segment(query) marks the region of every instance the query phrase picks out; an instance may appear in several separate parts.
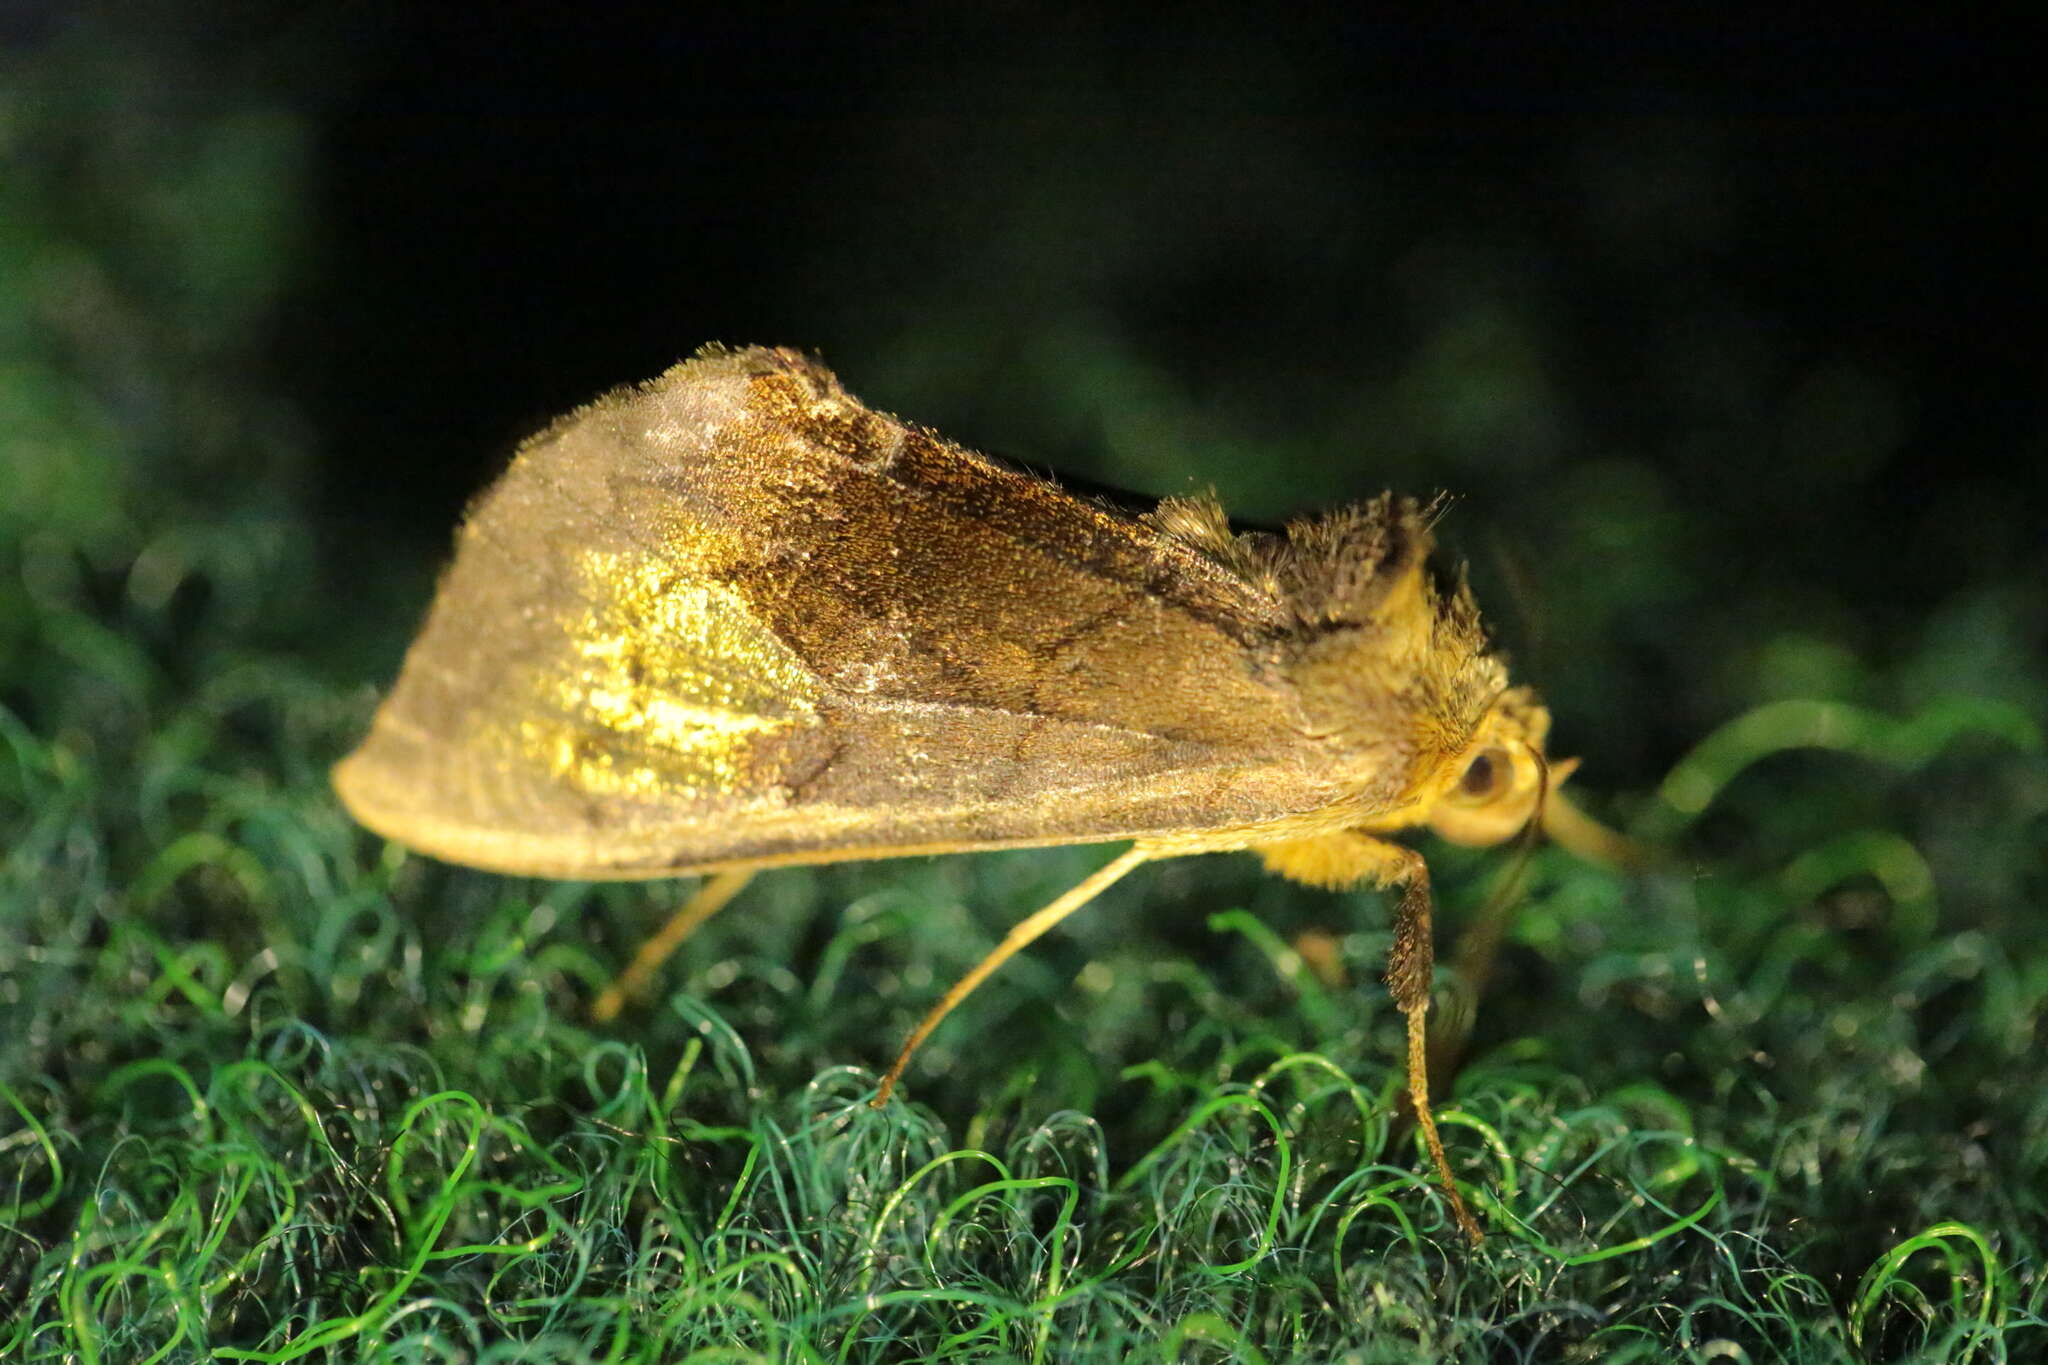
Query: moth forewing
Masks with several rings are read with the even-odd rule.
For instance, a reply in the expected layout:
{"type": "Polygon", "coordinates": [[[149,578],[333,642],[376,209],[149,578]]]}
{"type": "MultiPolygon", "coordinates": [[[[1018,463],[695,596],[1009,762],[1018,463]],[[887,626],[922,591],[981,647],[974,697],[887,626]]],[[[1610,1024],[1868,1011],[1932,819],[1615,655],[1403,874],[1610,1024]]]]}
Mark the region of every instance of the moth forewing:
{"type": "MultiPolygon", "coordinates": [[[[1429,971],[1427,878],[1419,856],[1378,836],[1431,819],[1483,738],[1541,748],[1540,706],[1507,688],[1463,583],[1443,587],[1429,571],[1431,509],[1390,495],[1273,533],[1234,534],[1213,497],[1170,499],[1135,517],[862,406],[821,366],[787,349],[708,350],[648,384],[611,393],[528,441],[468,519],[424,625],[364,742],[334,773],[343,802],[371,829],[440,858],[497,871],[567,878],[629,878],[952,851],[1133,839],[1133,850],[1026,922],[927,1017],[897,1062],[987,971],[1135,865],[1163,856],[1254,847],[1280,873],[1325,886],[1369,881],[1406,887],[1390,980],[1419,1040],[1429,971]]],[[[1414,1044],[1410,1088],[1459,1222],[1476,1233],[1441,1156],[1414,1044]]],[[[728,899],[739,885],[729,874],[703,893],[728,899]]]]}

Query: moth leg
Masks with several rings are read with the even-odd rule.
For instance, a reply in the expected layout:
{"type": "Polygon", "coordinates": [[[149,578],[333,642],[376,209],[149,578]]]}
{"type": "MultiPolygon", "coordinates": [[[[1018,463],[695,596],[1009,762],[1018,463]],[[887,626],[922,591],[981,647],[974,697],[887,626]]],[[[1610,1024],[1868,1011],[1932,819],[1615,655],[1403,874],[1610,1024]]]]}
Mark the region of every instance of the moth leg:
{"type": "Polygon", "coordinates": [[[1327,889],[1344,889],[1369,881],[1381,888],[1402,887],[1386,974],[1391,997],[1406,1018],[1408,1091],[1417,1121],[1458,1225],[1475,1246],[1481,1241],[1481,1232],[1454,1182],[1429,1099],[1426,1020],[1434,962],[1432,908],[1427,867],[1421,855],[1411,848],[1353,831],[1341,831],[1257,847],[1268,869],[1291,879],[1327,889]]]}
{"type": "Polygon", "coordinates": [[[641,993],[667,958],[698,928],[732,900],[754,877],[753,868],[720,872],[706,879],[658,932],[644,942],[629,965],[600,993],[590,1010],[594,1020],[601,1023],[616,1018],[627,1000],[641,993]]]}
{"type": "Polygon", "coordinates": [[[979,962],[932,1007],[909,1036],[891,1068],[883,1078],[871,1105],[879,1108],[885,1105],[917,1048],[958,1004],[1006,961],[1138,866],[1162,855],[1161,850],[1141,841],[1043,908],[1012,927],[997,947],[979,962]]]}

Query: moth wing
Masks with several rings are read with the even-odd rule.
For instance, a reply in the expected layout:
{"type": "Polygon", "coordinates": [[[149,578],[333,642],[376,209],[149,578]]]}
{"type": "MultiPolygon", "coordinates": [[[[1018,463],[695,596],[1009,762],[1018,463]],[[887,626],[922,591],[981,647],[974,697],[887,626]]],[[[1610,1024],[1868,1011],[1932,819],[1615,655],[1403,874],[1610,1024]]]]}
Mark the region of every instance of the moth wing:
{"type": "Polygon", "coordinates": [[[469,517],[427,619],[363,745],[336,768],[337,791],[364,825],[437,857],[500,871],[575,878],[640,877],[701,869],[1108,839],[1267,821],[1334,799],[1274,650],[1283,626],[1271,596],[1182,539],[859,405],[827,371],[788,351],[753,350],[702,355],[643,387],[611,394],[530,441],[469,517]]]}

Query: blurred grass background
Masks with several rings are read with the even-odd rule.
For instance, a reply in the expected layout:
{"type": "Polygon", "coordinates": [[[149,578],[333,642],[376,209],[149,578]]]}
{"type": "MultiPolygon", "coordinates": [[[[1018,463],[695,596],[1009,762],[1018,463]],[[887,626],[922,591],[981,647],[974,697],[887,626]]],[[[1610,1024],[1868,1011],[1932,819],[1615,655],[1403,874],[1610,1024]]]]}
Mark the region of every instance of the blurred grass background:
{"type": "MultiPolygon", "coordinates": [[[[2023,1360],[2043,1355],[2048,849],[2042,281],[2037,259],[2036,26],[1809,16],[1761,31],[1506,18],[1318,25],[1220,13],[1174,25],[1016,7],[984,19],[928,7],[860,24],[782,13],[524,15],[399,7],[25,6],[0,17],[0,1349],[5,1360],[2023,1360]],[[685,888],[513,882],[414,859],[353,829],[324,786],[417,624],[461,507],[527,429],[715,338],[816,348],[864,398],[999,454],[1156,494],[1212,483],[1240,515],[1265,521],[1392,487],[1459,495],[1446,525],[1523,677],[1545,691],[1583,803],[1679,853],[1676,871],[1629,879],[1541,850],[1444,1120],[1492,1239],[1463,1251],[1392,1104],[1400,1029],[1378,983],[1387,906],[1272,884],[1230,857],[1150,868],[1005,970],[935,1037],[887,1113],[860,1102],[910,1022],[1013,921],[1101,861],[1083,849],[791,872],[765,878],[675,961],[659,1006],[595,1030],[584,1004],[685,888]]],[[[1503,860],[1430,845],[1449,938],[1485,897],[1503,860]]],[[[1475,1008],[1446,972],[1440,1018],[1475,1008]]]]}

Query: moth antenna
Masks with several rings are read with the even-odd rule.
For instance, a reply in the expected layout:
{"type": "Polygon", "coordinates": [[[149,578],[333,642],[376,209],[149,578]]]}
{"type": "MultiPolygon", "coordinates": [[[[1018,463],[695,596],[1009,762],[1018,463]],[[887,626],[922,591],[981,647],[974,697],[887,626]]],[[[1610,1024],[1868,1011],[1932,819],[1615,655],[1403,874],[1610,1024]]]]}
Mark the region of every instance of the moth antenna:
{"type": "Polygon", "coordinates": [[[641,994],[660,967],[694,931],[725,906],[754,878],[753,868],[717,873],[702,883],[656,934],[645,940],[628,966],[602,991],[590,1009],[593,1020],[602,1024],[616,1017],[628,1000],[641,994]]]}
{"type": "Polygon", "coordinates": [[[1550,779],[1550,767],[1539,749],[1526,743],[1520,746],[1536,765],[1538,783],[1536,808],[1516,836],[1515,848],[1483,904],[1459,938],[1454,959],[1455,976],[1462,987],[1452,1028],[1440,1029],[1427,1061],[1431,1074],[1444,1079],[1455,1075],[1471,1035],[1479,1003],[1491,978],[1501,942],[1525,887],[1527,868],[1538,839],[1542,804],[1555,790],[1550,779]]]}
{"type": "MultiPolygon", "coordinates": [[[[1562,794],[1561,779],[1552,781],[1552,766],[1538,748],[1526,743],[1520,746],[1536,766],[1538,776],[1537,801],[1531,817],[1518,834],[1515,850],[1499,881],[1459,940],[1455,961],[1457,974],[1469,989],[1471,1000],[1466,1023],[1489,982],[1508,925],[1524,891],[1528,865],[1540,835],[1547,835],[1580,859],[1625,869],[1643,866],[1650,861],[1650,850],[1584,815],[1562,794]]],[[[1440,1047],[1429,1061],[1437,1075],[1454,1074],[1467,1039],[1457,1038],[1440,1047]]],[[[1576,765],[1576,759],[1557,764],[1568,774],[1576,765]]]]}
{"type": "Polygon", "coordinates": [[[882,1080],[871,1105],[877,1108],[885,1106],[916,1050],[947,1015],[1004,962],[1092,900],[1126,874],[1159,854],[1150,844],[1141,841],[1041,909],[1012,927],[998,946],[971,969],[931,1008],[906,1040],[898,1056],[882,1080]]]}
{"type": "MultiPolygon", "coordinates": [[[[1534,745],[1523,744],[1519,747],[1534,761],[1538,777],[1537,798],[1531,817],[1517,834],[1514,850],[1500,878],[1470,925],[1460,937],[1456,958],[1457,975],[1468,985],[1474,1001],[1482,995],[1491,976],[1498,949],[1523,890],[1528,865],[1542,831],[1542,810],[1558,791],[1550,779],[1550,764],[1534,745]]],[[[1453,1068],[1462,1049],[1462,1039],[1435,1062],[1440,1068],[1453,1068]]]]}

